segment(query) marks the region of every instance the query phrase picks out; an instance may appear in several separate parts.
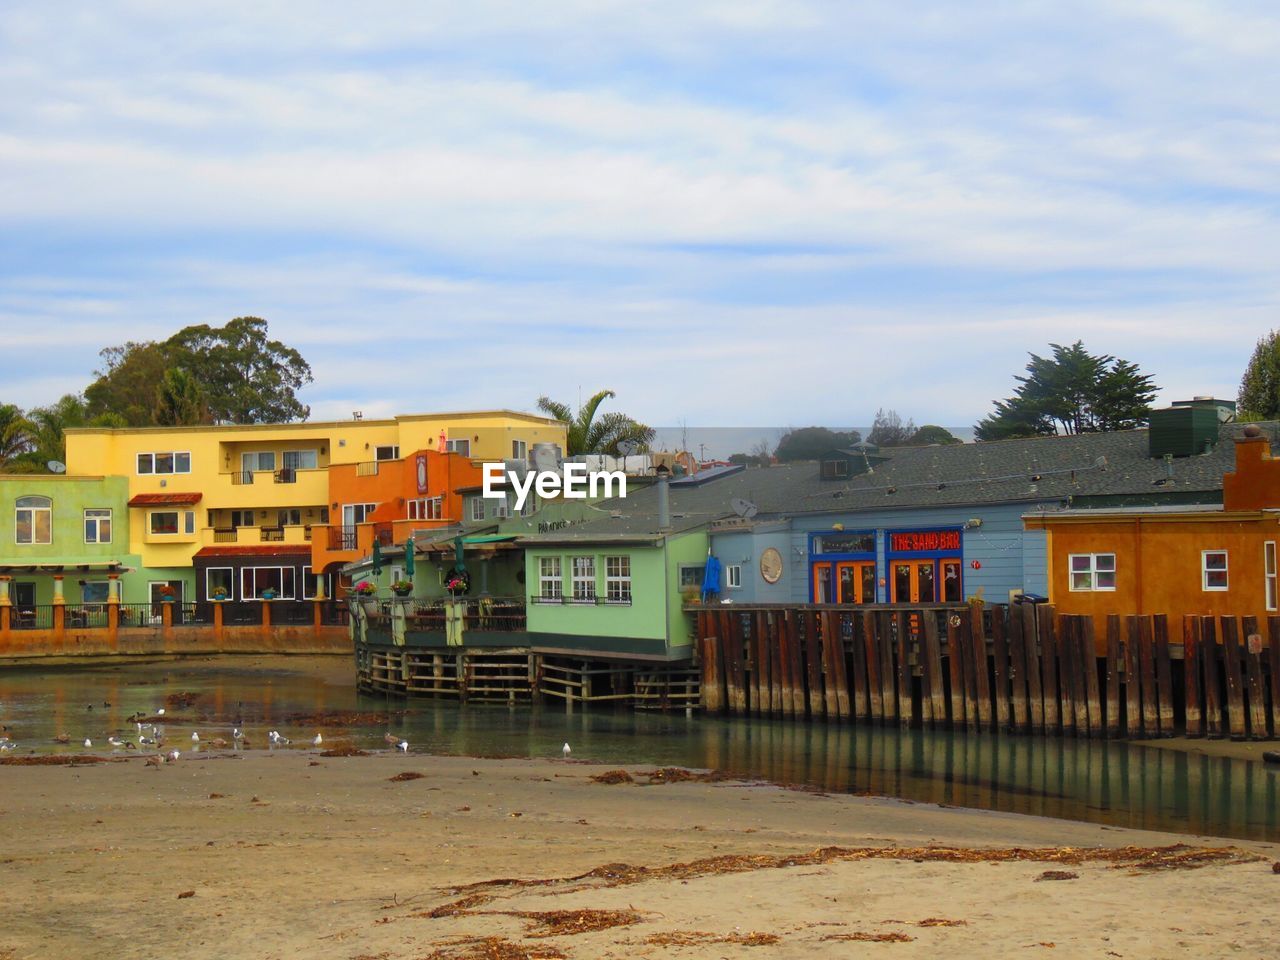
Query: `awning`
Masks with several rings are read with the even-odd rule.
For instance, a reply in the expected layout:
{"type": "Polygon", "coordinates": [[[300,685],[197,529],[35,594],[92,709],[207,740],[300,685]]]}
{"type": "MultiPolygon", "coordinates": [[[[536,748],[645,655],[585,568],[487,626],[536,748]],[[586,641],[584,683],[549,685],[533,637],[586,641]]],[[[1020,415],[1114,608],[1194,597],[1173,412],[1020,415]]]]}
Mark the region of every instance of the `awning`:
{"type": "Polygon", "coordinates": [[[55,574],[73,572],[113,572],[117,573],[132,572],[133,568],[125,567],[122,561],[111,560],[82,562],[54,560],[37,564],[0,564],[0,574],[55,574]]]}
{"type": "Polygon", "coordinates": [[[173,493],[143,493],[134,495],[128,502],[129,507],[183,505],[192,505],[199,502],[202,498],[202,492],[175,492],[173,493]]]}
{"type": "Polygon", "coordinates": [[[247,556],[311,556],[311,548],[309,544],[289,544],[277,543],[273,544],[225,546],[205,546],[194,555],[197,558],[247,556]]]}
{"type": "Polygon", "coordinates": [[[462,541],[464,545],[493,543],[511,541],[518,538],[519,534],[486,534],[482,535],[463,536],[462,541]]]}

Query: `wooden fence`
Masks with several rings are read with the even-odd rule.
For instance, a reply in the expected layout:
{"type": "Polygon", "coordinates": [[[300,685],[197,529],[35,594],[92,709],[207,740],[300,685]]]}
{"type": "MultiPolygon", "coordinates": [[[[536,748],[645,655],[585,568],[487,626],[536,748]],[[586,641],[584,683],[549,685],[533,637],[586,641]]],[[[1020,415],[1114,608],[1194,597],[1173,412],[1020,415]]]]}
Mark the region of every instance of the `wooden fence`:
{"type": "Polygon", "coordinates": [[[700,607],[696,612],[703,706],[708,712],[804,719],[883,723],[988,732],[1121,738],[1150,738],[1176,735],[1268,739],[1280,733],[1280,617],[1270,617],[1264,638],[1254,617],[1184,617],[1180,636],[1171,639],[1168,616],[1108,616],[1104,638],[1097,637],[1093,617],[1058,615],[1050,605],[1019,604],[1011,606],[854,609],[813,605],[786,607],[700,607]]]}

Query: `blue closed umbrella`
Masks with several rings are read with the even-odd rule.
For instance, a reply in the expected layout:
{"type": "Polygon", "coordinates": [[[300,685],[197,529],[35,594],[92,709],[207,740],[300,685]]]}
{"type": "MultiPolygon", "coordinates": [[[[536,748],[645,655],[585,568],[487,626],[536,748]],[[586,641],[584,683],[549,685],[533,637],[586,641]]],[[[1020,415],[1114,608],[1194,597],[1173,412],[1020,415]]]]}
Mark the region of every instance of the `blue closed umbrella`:
{"type": "Polygon", "coordinates": [[[718,595],[720,591],[721,563],[714,555],[709,554],[705,565],[702,586],[702,598],[704,602],[709,595],[718,595]]]}

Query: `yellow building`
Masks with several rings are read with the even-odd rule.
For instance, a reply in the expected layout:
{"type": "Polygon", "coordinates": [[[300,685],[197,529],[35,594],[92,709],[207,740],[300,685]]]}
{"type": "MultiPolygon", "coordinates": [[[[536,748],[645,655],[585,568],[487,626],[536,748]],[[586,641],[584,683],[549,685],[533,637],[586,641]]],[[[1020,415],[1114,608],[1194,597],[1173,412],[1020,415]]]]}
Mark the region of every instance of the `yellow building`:
{"type": "Polygon", "coordinates": [[[368,505],[335,503],[330,498],[328,466],[339,464],[367,464],[372,472],[378,461],[395,460],[416,450],[446,449],[478,461],[525,459],[536,443],[567,445],[566,425],[550,418],[505,410],[396,416],[392,419],[237,426],[121,428],[75,428],[65,431],[68,476],[127,476],[129,551],[139,555],[152,592],[168,583],[186,600],[203,599],[218,585],[229,587],[230,599],[256,599],[260,584],[280,580],[279,596],[300,600],[316,589],[307,564],[296,559],[308,554],[312,525],[361,522],[368,505]],[[206,572],[198,584],[192,567],[197,553],[203,556],[261,556],[260,576],[229,565],[206,572]]]}

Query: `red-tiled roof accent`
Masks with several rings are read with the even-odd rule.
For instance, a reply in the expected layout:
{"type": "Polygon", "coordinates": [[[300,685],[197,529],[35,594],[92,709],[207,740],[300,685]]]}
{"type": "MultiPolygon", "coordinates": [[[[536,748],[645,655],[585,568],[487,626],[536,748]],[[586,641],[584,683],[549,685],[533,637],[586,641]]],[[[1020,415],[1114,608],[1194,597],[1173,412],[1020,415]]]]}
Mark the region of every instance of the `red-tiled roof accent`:
{"type": "Polygon", "coordinates": [[[173,493],[142,493],[134,495],[128,502],[128,506],[191,505],[197,503],[202,499],[202,493],[197,492],[173,493]]]}
{"type": "Polygon", "coordinates": [[[311,556],[311,547],[307,544],[263,544],[259,545],[207,546],[196,552],[195,557],[265,556],[277,555],[282,556],[311,556]]]}

